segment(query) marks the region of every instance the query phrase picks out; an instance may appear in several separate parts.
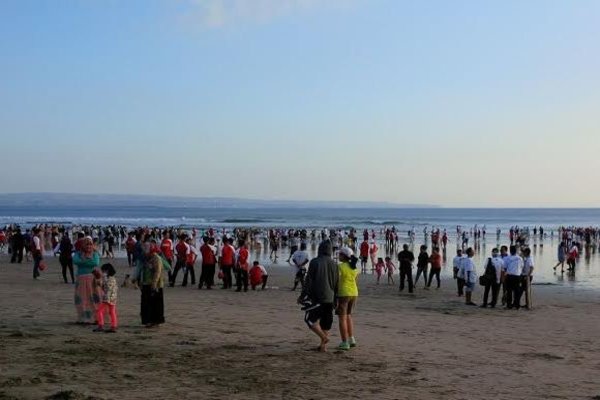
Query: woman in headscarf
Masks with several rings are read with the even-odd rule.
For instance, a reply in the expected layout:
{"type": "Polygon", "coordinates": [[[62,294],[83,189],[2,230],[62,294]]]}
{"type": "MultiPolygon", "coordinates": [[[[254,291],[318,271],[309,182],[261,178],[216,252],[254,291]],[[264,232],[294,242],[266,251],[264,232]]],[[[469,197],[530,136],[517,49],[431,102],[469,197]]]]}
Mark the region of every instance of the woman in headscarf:
{"type": "Polygon", "coordinates": [[[150,328],[165,322],[164,313],[163,286],[164,288],[163,266],[163,262],[150,242],[145,242],[143,245],[144,258],[140,265],[138,280],[141,284],[141,316],[142,324],[150,328]]]}
{"type": "Polygon", "coordinates": [[[77,312],[77,323],[82,324],[95,324],[95,319],[96,311],[100,303],[101,299],[97,286],[94,285],[94,278],[93,271],[100,265],[100,256],[95,250],[92,238],[87,237],[83,239],[80,251],[76,252],[73,257],[73,263],[77,266],[75,290],[75,295],[74,299],[77,312]]]}

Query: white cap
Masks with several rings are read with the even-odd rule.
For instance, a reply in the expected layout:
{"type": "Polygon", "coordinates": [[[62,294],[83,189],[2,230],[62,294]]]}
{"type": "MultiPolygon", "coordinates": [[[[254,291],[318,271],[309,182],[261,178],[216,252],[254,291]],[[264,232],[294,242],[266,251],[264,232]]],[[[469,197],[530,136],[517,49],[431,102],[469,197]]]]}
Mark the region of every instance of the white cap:
{"type": "Polygon", "coordinates": [[[349,258],[353,256],[354,254],[354,252],[348,247],[344,247],[340,249],[339,253],[344,255],[349,258]]]}

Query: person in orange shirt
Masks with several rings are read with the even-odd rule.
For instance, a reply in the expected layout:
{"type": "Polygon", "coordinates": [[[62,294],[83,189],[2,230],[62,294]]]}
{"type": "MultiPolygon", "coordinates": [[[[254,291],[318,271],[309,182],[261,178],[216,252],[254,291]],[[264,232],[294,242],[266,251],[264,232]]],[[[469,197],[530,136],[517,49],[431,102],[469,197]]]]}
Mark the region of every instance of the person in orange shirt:
{"type": "Polygon", "coordinates": [[[430,270],[428,282],[426,288],[427,290],[431,286],[432,280],[435,274],[437,284],[437,288],[440,289],[440,276],[442,265],[442,257],[439,251],[439,247],[434,247],[429,261],[431,265],[431,270],[430,270]]]}
{"type": "Polygon", "coordinates": [[[235,250],[233,246],[233,238],[224,238],[223,245],[221,249],[219,261],[221,269],[223,273],[223,289],[228,289],[232,288],[232,271],[235,265],[235,250]]]}
{"type": "Polygon", "coordinates": [[[237,256],[236,273],[236,281],[237,287],[236,292],[241,292],[242,287],[243,285],[245,293],[248,289],[248,283],[249,275],[248,277],[249,267],[249,252],[245,244],[245,240],[239,240],[239,247],[237,256]]]}

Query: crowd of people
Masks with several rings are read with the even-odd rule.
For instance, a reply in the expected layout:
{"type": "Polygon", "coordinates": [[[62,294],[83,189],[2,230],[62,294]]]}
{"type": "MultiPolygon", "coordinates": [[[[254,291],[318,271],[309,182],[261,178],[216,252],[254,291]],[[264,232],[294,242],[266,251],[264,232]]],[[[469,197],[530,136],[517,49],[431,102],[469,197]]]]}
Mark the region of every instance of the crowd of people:
{"type": "MultiPolygon", "coordinates": [[[[388,284],[395,284],[394,277],[397,269],[399,276],[399,290],[413,293],[422,278],[424,291],[431,289],[434,278],[438,289],[441,284],[440,274],[446,257],[448,234],[445,229],[435,228],[423,232],[425,241],[415,257],[415,230],[407,231],[407,243],[398,251],[398,231],[393,227],[377,231],[364,229],[361,241],[356,230],[328,229],[258,229],[236,228],[230,231],[213,229],[139,228],[128,230],[119,226],[97,227],[36,226],[22,232],[18,226],[10,225],[0,231],[0,249],[8,248],[12,263],[21,263],[23,259],[33,262],[33,278],[37,279],[45,268],[44,255],[49,253],[59,257],[63,281],[75,285],[74,301],[78,324],[95,324],[95,332],[116,332],[118,327],[117,310],[118,287],[115,267],[110,263],[100,264],[103,258],[108,261],[115,257],[114,247],[125,252],[130,270],[123,285],[130,285],[141,289],[140,311],[141,323],[148,327],[154,327],[164,323],[164,286],[177,286],[179,274],[184,274],[180,286],[197,285],[198,289],[210,290],[217,286],[215,277],[221,280],[221,289],[233,289],[237,292],[267,288],[268,272],[259,259],[251,261],[251,249],[258,254],[268,251],[270,260],[276,263],[281,247],[289,248],[288,263],[295,268],[292,290],[302,289],[298,300],[305,312],[305,322],[320,339],[319,350],[326,351],[334,312],[338,315],[341,341],[338,349],[347,350],[356,346],[352,316],[358,294],[357,277],[370,271],[376,275],[377,285],[385,272],[388,284]],[[104,317],[107,312],[110,318],[110,329],[104,329],[104,317]],[[317,249],[317,256],[310,259],[308,248],[317,249]],[[381,250],[377,244],[377,235],[385,242],[381,250]],[[196,263],[199,259],[200,274],[196,280],[196,263]]],[[[467,246],[470,237],[476,244],[485,237],[485,226],[468,230],[457,227],[457,254],[451,262],[458,296],[464,296],[466,305],[477,305],[472,295],[478,283],[483,289],[481,307],[496,307],[499,301],[509,310],[531,306],[531,285],[535,265],[529,242],[542,243],[547,234],[542,227],[527,228],[511,227],[508,233],[509,246],[494,248],[478,274],[473,258],[476,249],[467,246]],[[525,305],[520,304],[524,293],[525,305]]],[[[558,231],[559,242],[556,269],[566,263],[568,272],[574,273],[582,248],[599,244],[600,230],[593,228],[560,227],[558,231]]],[[[500,229],[496,237],[500,242],[500,229]]]]}

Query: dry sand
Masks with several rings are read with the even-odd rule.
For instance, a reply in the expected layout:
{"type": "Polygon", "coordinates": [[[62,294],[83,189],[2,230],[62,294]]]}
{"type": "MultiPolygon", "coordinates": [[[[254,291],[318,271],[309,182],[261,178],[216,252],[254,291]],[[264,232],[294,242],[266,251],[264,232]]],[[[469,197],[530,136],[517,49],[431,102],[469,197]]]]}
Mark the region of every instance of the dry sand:
{"type": "MultiPolygon", "coordinates": [[[[11,265],[3,255],[0,260],[0,399],[171,399],[548,399],[600,399],[600,353],[597,339],[600,332],[600,297],[597,291],[564,285],[535,286],[535,309],[515,311],[467,307],[455,296],[453,280],[443,280],[442,289],[399,295],[396,286],[374,285],[374,276],[361,276],[359,301],[355,316],[358,347],[346,353],[334,350],[340,337],[334,325],[330,352],[324,355],[313,350],[319,342],[303,323],[303,314],[295,303],[297,293],[291,293],[292,268],[270,268],[270,284],[279,288],[246,293],[178,287],[165,290],[167,324],[154,331],[139,326],[139,291],[121,288],[119,302],[120,329],[117,334],[91,333],[92,328],[74,325],[73,286],[62,284],[57,260],[53,258],[41,281],[31,280],[31,264],[11,265]]],[[[119,282],[127,269],[119,259],[119,282]]],[[[480,303],[482,291],[478,288],[474,298],[480,303]]]]}

